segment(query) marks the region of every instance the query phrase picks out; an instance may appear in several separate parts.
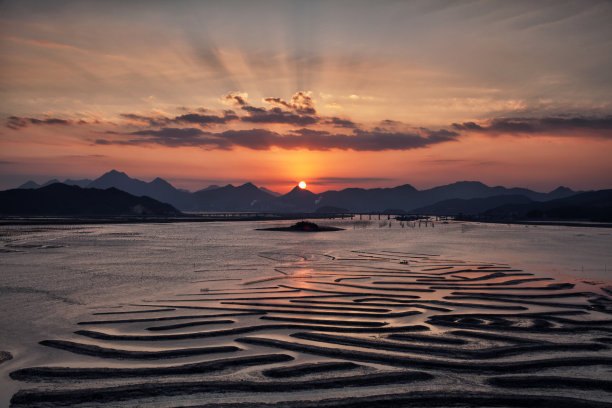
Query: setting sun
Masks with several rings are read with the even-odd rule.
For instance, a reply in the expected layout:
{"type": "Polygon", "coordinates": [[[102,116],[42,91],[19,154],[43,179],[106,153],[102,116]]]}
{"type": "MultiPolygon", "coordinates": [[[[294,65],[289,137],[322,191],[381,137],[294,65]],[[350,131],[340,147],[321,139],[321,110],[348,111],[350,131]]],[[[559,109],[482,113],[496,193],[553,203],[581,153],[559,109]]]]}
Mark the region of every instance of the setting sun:
{"type": "Polygon", "coordinates": [[[301,189],[305,189],[307,186],[306,182],[302,181],[301,180],[298,184],[299,188],[301,189]]]}

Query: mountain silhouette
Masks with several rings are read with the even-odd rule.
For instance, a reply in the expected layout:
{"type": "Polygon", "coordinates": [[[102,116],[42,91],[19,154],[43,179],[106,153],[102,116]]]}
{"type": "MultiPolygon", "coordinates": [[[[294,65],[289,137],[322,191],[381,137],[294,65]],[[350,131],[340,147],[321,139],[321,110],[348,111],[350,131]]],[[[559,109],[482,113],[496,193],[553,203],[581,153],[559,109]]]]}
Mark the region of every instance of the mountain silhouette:
{"type": "Polygon", "coordinates": [[[115,170],[111,170],[88,184],[86,188],[93,188],[104,189],[113,187],[136,196],[147,196],[163,202],[168,203],[178,208],[185,209],[193,208],[193,202],[191,193],[178,190],[169,183],[159,177],[148,183],[134,178],[130,178],[126,173],[115,170]]]}
{"type": "Polygon", "coordinates": [[[285,211],[312,212],[318,205],[318,196],[307,189],[302,189],[298,186],[295,186],[289,193],[279,196],[276,200],[276,204],[280,210],[285,211]]]}
{"type": "MultiPolygon", "coordinates": [[[[424,190],[419,190],[409,184],[388,188],[349,188],[337,191],[331,190],[316,194],[296,187],[286,194],[280,194],[248,182],[238,187],[229,184],[223,187],[212,185],[194,193],[177,189],[159,176],[149,183],[129,176],[123,172],[112,170],[85,185],[88,180],[65,180],[64,184],[78,185],[82,187],[106,189],[113,187],[136,196],[147,196],[186,211],[247,211],[270,212],[310,212],[322,207],[327,208],[341,208],[348,212],[388,212],[391,208],[395,212],[430,212],[438,213],[459,211],[465,214],[473,214],[505,204],[524,204],[530,202],[516,197],[520,196],[532,201],[541,202],[568,197],[577,193],[568,188],[561,186],[547,193],[536,192],[525,188],[508,188],[500,186],[491,187],[479,181],[461,181],[424,190]],[[489,198],[489,200],[463,202],[459,201],[447,202],[449,200],[468,200],[489,198]]],[[[29,181],[19,188],[41,188],[36,182],[29,181]]]]}
{"type": "MultiPolygon", "coordinates": [[[[19,189],[35,189],[57,183],[61,182],[57,179],[53,179],[46,182],[41,185],[31,180],[17,187],[19,189]]],[[[84,188],[88,186],[92,181],[88,179],[74,180],[70,179],[69,178],[60,183],[69,185],[75,185],[84,188]]]]}
{"type": "Polygon", "coordinates": [[[198,191],[192,194],[196,208],[201,211],[265,211],[270,208],[270,204],[275,197],[261,190],[251,183],[246,183],[237,187],[230,184],[225,186],[210,190],[207,189],[198,191]]]}
{"type": "Polygon", "coordinates": [[[0,191],[0,215],[29,215],[33,216],[52,215],[81,216],[103,216],[146,215],[169,216],[181,215],[181,213],[169,204],[163,203],[148,197],[138,197],[114,188],[104,189],[83,188],[76,186],[70,186],[60,183],[56,183],[36,189],[16,189],[0,191]]]}
{"type": "Polygon", "coordinates": [[[31,180],[30,180],[16,188],[19,189],[36,189],[41,187],[41,185],[31,180]]]}
{"type": "Polygon", "coordinates": [[[419,191],[409,184],[404,185],[392,188],[376,188],[372,189],[350,188],[339,191],[329,191],[319,194],[321,198],[318,204],[321,206],[331,206],[343,208],[357,212],[382,211],[388,208],[398,208],[406,210],[416,207],[413,203],[418,199],[419,191]]]}
{"type": "Polygon", "coordinates": [[[525,204],[532,203],[534,201],[522,195],[499,195],[490,197],[465,199],[459,198],[444,200],[431,205],[418,208],[413,211],[416,213],[426,215],[457,215],[461,214],[468,215],[475,215],[480,214],[490,209],[502,206],[508,204],[525,204]]]}
{"type": "Polygon", "coordinates": [[[196,191],[196,193],[206,191],[212,190],[220,188],[220,186],[218,185],[211,185],[203,189],[196,191]]]}
{"type": "Polygon", "coordinates": [[[508,204],[485,211],[484,215],[490,218],[499,219],[516,219],[520,220],[527,219],[570,220],[576,220],[580,219],[593,221],[608,222],[612,222],[612,189],[581,193],[568,197],[549,201],[526,204],[508,204]]]}
{"type": "Polygon", "coordinates": [[[68,185],[72,185],[77,186],[82,188],[86,188],[88,185],[92,183],[92,180],[88,179],[81,179],[77,180],[67,179],[62,182],[62,183],[68,185]]]}

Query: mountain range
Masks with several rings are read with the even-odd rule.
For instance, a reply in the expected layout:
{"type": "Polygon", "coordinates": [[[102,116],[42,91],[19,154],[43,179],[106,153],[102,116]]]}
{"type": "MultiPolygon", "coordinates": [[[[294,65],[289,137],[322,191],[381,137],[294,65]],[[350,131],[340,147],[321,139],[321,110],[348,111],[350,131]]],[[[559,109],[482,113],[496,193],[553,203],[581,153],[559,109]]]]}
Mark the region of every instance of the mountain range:
{"type": "Polygon", "coordinates": [[[54,183],[37,189],[16,189],[0,191],[0,214],[4,215],[35,216],[149,216],[180,216],[180,212],[170,205],[145,196],[138,197],[113,187],[106,189],[87,188],[59,183],[54,183]]]}
{"type": "Polygon", "coordinates": [[[533,219],[572,220],[579,219],[603,222],[612,222],[612,189],[605,190],[590,191],[559,199],[542,202],[520,203],[510,203],[503,205],[490,208],[482,213],[483,218],[490,218],[498,220],[505,219],[533,219]]]}
{"type": "MultiPolygon", "coordinates": [[[[297,186],[286,194],[275,193],[263,187],[258,187],[251,183],[241,185],[211,186],[193,193],[178,189],[159,177],[150,182],[144,181],[129,177],[126,173],[112,170],[94,180],[65,180],[62,184],[99,189],[115,188],[137,196],[146,196],[171,205],[183,211],[246,211],[269,212],[313,212],[320,208],[338,208],[353,212],[412,212],[453,215],[448,212],[469,214],[468,208],[479,213],[500,205],[550,201],[571,196],[578,193],[566,187],[560,187],[548,193],[537,192],[524,188],[490,187],[478,181],[463,181],[424,190],[419,190],[408,184],[390,188],[349,188],[337,191],[327,191],[317,194],[297,186]]],[[[30,180],[18,188],[23,189],[34,189],[42,187],[30,180]]],[[[57,183],[56,179],[42,185],[57,183]]]]}

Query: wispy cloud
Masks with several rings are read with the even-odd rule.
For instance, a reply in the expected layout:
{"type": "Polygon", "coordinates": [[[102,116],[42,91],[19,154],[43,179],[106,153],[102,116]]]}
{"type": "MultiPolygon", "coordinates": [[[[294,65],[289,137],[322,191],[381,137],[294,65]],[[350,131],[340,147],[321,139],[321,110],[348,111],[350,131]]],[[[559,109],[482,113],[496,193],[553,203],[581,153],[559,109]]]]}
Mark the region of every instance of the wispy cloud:
{"type": "Polygon", "coordinates": [[[74,121],[58,118],[49,118],[41,119],[15,116],[11,116],[7,119],[6,126],[14,130],[26,127],[30,125],[67,125],[75,123],[74,121]]]}
{"type": "Polygon", "coordinates": [[[584,131],[585,135],[599,137],[612,138],[612,115],[600,118],[570,117],[521,118],[500,118],[492,119],[483,124],[478,124],[474,122],[453,123],[452,128],[458,131],[477,132],[495,136],[503,134],[518,135],[536,135],[540,134],[566,136],[579,132],[584,131]]]}
{"type": "Polygon", "coordinates": [[[12,36],[8,39],[15,42],[17,42],[40,47],[56,49],[60,49],[74,51],[85,53],[88,51],[71,45],[61,43],[43,40],[36,40],[18,37],[12,36]]]}
{"type": "Polygon", "coordinates": [[[391,178],[377,177],[319,177],[309,181],[310,183],[315,184],[337,184],[358,183],[362,183],[383,182],[391,181],[395,180],[391,178]]]}

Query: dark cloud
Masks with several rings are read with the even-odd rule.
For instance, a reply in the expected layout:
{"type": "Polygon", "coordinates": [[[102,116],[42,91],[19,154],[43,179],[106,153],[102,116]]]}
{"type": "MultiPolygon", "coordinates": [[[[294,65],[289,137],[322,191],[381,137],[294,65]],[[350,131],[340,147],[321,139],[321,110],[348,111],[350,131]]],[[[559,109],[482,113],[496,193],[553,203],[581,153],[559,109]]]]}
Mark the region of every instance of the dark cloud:
{"type": "Polygon", "coordinates": [[[208,126],[212,124],[225,124],[230,121],[239,119],[233,110],[225,110],[223,116],[208,114],[194,113],[192,112],[180,115],[173,118],[170,118],[162,116],[148,116],[136,114],[121,114],[120,116],[131,121],[148,124],[149,126],[158,127],[167,126],[171,124],[178,124],[208,126]]]}
{"type": "MultiPolygon", "coordinates": [[[[6,127],[13,129],[18,129],[26,127],[29,125],[68,125],[74,123],[68,120],[57,118],[50,118],[42,119],[30,118],[14,116],[10,116],[6,122],[6,127]]],[[[87,123],[87,122],[82,121],[77,122],[82,125],[82,122],[87,123]]]]}
{"type": "Polygon", "coordinates": [[[314,103],[311,97],[307,93],[303,92],[298,92],[292,96],[292,100],[291,104],[296,112],[304,114],[309,114],[313,115],[317,113],[314,107],[314,103]]]}
{"type": "Polygon", "coordinates": [[[222,144],[223,141],[217,138],[208,138],[209,133],[205,132],[198,128],[163,128],[159,130],[145,130],[132,132],[128,135],[135,136],[146,136],[140,140],[140,138],[129,140],[130,144],[135,141],[135,144],[159,144],[171,147],[188,146],[197,146],[219,148],[225,148],[222,144]]]}
{"type": "Polygon", "coordinates": [[[296,113],[283,110],[281,108],[275,107],[268,110],[263,108],[259,108],[247,105],[240,108],[248,113],[246,116],[239,117],[241,121],[252,123],[273,123],[288,124],[298,126],[312,125],[318,122],[318,118],[313,116],[301,115],[296,113]]]}
{"type": "Polygon", "coordinates": [[[574,117],[521,118],[503,118],[493,119],[482,125],[473,122],[453,123],[452,128],[459,131],[464,131],[479,132],[492,135],[507,134],[528,134],[532,135],[541,134],[567,136],[567,134],[573,134],[582,131],[587,131],[590,136],[603,137],[612,137],[612,116],[598,118],[574,117]]]}
{"type": "Polygon", "coordinates": [[[246,101],[245,97],[242,96],[236,93],[231,93],[227,95],[226,94],[225,99],[226,101],[242,106],[248,105],[247,101],[246,101]]]}
{"type": "Polygon", "coordinates": [[[398,121],[387,119],[383,120],[381,120],[380,123],[383,126],[395,126],[400,125],[403,123],[398,121]]]}
{"type": "Polygon", "coordinates": [[[206,125],[213,124],[224,124],[228,122],[228,121],[237,120],[238,116],[232,111],[225,111],[224,116],[210,115],[205,115],[193,113],[185,114],[176,117],[171,121],[175,123],[190,124],[206,125]]]}
{"type": "Polygon", "coordinates": [[[128,120],[137,122],[142,123],[146,123],[151,126],[163,126],[168,124],[170,120],[169,118],[161,116],[147,116],[136,114],[126,113],[124,114],[120,114],[121,117],[128,120]]]}
{"type": "Polygon", "coordinates": [[[218,134],[219,138],[233,146],[244,147],[255,150],[267,150],[274,146],[278,146],[278,141],[283,138],[281,135],[275,132],[263,129],[251,129],[249,130],[229,130],[218,134]]]}
{"type": "Polygon", "coordinates": [[[332,117],[328,119],[327,119],[325,123],[330,124],[337,127],[342,127],[351,129],[357,127],[357,124],[348,119],[344,119],[336,117],[332,117]]]}
{"type": "Polygon", "coordinates": [[[314,107],[314,102],[308,94],[304,92],[296,92],[292,97],[291,102],[284,101],[283,99],[277,97],[273,97],[265,98],[264,101],[271,104],[276,104],[294,111],[297,113],[307,115],[315,115],[316,111],[314,107]]]}
{"type": "Polygon", "coordinates": [[[276,97],[268,97],[270,98],[265,98],[264,101],[271,104],[277,104],[286,107],[290,109],[293,109],[293,107],[287,102],[280,98],[276,97]]]}
{"type": "Polygon", "coordinates": [[[456,140],[457,133],[443,130],[438,131],[422,130],[418,133],[384,133],[356,130],[351,134],[334,134],[324,131],[320,131],[303,128],[286,134],[282,134],[265,129],[233,130],[217,133],[205,132],[197,128],[163,128],[159,130],[145,130],[123,134],[129,138],[116,140],[98,139],[95,144],[116,144],[129,145],[158,144],[171,147],[188,146],[198,146],[209,149],[230,149],[236,147],[241,147],[256,150],[267,150],[273,147],[291,150],[296,149],[304,149],[322,151],[333,149],[363,151],[405,150],[427,147],[431,145],[456,140]]]}
{"type": "Polygon", "coordinates": [[[127,139],[120,138],[106,139],[97,139],[94,144],[103,145],[109,145],[113,144],[122,145],[139,145],[156,144],[171,147],[194,146],[213,149],[226,149],[230,147],[229,144],[222,139],[217,137],[209,137],[209,133],[205,132],[198,128],[163,128],[159,130],[145,130],[133,132],[125,134],[119,134],[112,132],[107,132],[107,134],[115,134],[119,136],[127,136],[127,139]]]}

